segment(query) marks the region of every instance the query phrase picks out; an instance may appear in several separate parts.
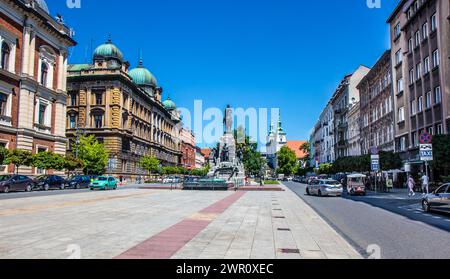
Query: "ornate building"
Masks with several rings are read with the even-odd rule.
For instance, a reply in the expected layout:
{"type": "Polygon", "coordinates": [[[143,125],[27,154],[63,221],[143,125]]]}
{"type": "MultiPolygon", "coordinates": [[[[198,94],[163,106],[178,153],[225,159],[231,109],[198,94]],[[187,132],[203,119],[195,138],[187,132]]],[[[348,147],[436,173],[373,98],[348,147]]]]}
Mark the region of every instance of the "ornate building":
{"type": "Polygon", "coordinates": [[[196,167],[196,138],[193,132],[186,129],[181,129],[180,135],[182,156],[181,163],[182,166],[188,169],[195,169],[196,167]]]}
{"type": "Polygon", "coordinates": [[[139,167],[139,161],[143,156],[150,155],[157,157],[164,165],[179,165],[181,156],[179,135],[181,126],[180,115],[174,102],[169,98],[161,103],[162,88],[158,86],[156,79],[144,66],[142,58],[136,68],[129,70],[129,64],[124,58],[122,53],[109,39],[105,44],[101,45],[94,51],[93,64],[69,65],[68,86],[67,136],[70,140],[69,149],[72,153],[76,153],[76,140],[79,134],[94,135],[99,141],[103,142],[110,152],[110,158],[107,173],[116,177],[133,178],[146,173],[139,167]]]}
{"type": "Polygon", "coordinates": [[[282,126],[281,116],[280,114],[278,121],[278,126],[276,130],[274,130],[274,126],[275,125],[271,124],[270,132],[267,139],[266,150],[266,155],[269,167],[270,167],[275,170],[278,168],[277,155],[277,154],[281,149],[281,148],[287,144],[287,139],[286,134],[283,129],[282,126]]]}
{"type": "Polygon", "coordinates": [[[394,151],[394,137],[395,121],[393,105],[393,93],[391,69],[391,53],[388,49],[376,63],[372,69],[361,82],[358,86],[360,93],[360,109],[361,119],[360,123],[361,131],[361,149],[363,154],[370,154],[371,148],[376,148],[381,151],[394,151]]]}
{"type": "MultiPolygon", "coordinates": [[[[0,5],[0,145],[12,149],[16,148],[36,153],[42,151],[52,151],[58,154],[64,155],[66,151],[65,121],[66,107],[66,80],[67,58],[68,49],[76,44],[72,37],[72,31],[63,23],[62,18],[54,19],[50,14],[46,2],[42,0],[1,0],[0,5]]],[[[31,168],[20,168],[20,173],[32,175],[42,171],[31,168]]],[[[12,167],[1,170],[6,172],[13,171],[12,167]]]]}

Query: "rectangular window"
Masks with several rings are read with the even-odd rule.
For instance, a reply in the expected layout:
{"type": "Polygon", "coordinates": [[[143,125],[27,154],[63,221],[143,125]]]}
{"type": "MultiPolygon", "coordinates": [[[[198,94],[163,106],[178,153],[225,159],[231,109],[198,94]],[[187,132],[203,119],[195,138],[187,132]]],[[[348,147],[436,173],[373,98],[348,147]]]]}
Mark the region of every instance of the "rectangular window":
{"type": "Polygon", "coordinates": [[[405,111],[404,107],[400,107],[398,111],[399,122],[401,122],[405,121],[405,111]]]}
{"type": "Polygon", "coordinates": [[[417,147],[418,145],[418,137],[417,132],[413,132],[415,133],[412,133],[412,145],[413,147],[417,147]]]}
{"type": "Polygon", "coordinates": [[[397,81],[397,85],[398,93],[403,92],[404,90],[403,78],[402,78],[397,81]]]}
{"type": "Polygon", "coordinates": [[[423,96],[420,96],[418,99],[418,111],[419,113],[423,111],[423,96]]]}
{"type": "Polygon", "coordinates": [[[420,63],[416,65],[416,78],[417,80],[421,79],[422,75],[422,63],[420,63]]]}
{"type": "Polygon", "coordinates": [[[69,123],[70,129],[75,129],[76,127],[76,117],[75,115],[71,115],[69,119],[69,123]]]}
{"type": "Polygon", "coordinates": [[[40,104],[39,107],[38,122],[40,125],[44,125],[45,123],[45,118],[47,106],[42,104],[40,104]]]}
{"type": "Polygon", "coordinates": [[[420,33],[418,30],[415,34],[415,47],[418,47],[419,46],[421,41],[420,38],[420,33]]]}
{"type": "Polygon", "coordinates": [[[443,133],[443,126],[442,124],[438,124],[436,127],[436,134],[438,135],[442,135],[443,133]]]}
{"type": "Polygon", "coordinates": [[[77,106],[77,94],[75,92],[71,92],[73,93],[70,93],[70,102],[71,106],[77,106]]]}
{"type": "Polygon", "coordinates": [[[103,103],[103,94],[98,92],[96,93],[95,94],[96,105],[102,105],[103,103]]]}
{"type": "Polygon", "coordinates": [[[410,38],[408,42],[408,46],[409,52],[412,52],[414,47],[413,46],[413,38],[410,38]]]}
{"type": "Polygon", "coordinates": [[[399,145],[400,151],[405,151],[406,149],[406,137],[401,137],[400,140],[400,147],[399,145]]]}
{"type": "Polygon", "coordinates": [[[400,23],[399,23],[395,26],[394,31],[394,37],[397,38],[401,35],[401,30],[400,23]]]}
{"type": "Polygon", "coordinates": [[[440,104],[442,101],[442,95],[440,86],[439,86],[437,87],[436,87],[434,91],[435,91],[434,94],[435,92],[434,96],[435,94],[435,104],[440,104]]]}
{"type": "Polygon", "coordinates": [[[434,51],[432,57],[433,55],[433,68],[438,67],[440,64],[440,56],[439,51],[438,49],[434,51]]]}
{"type": "Polygon", "coordinates": [[[438,26],[436,14],[433,14],[431,18],[431,30],[434,31],[436,30],[438,26]]]}
{"type": "Polygon", "coordinates": [[[1,93],[0,94],[0,116],[6,116],[7,104],[8,99],[8,95],[1,93]]]}
{"type": "Polygon", "coordinates": [[[99,115],[94,115],[94,127],[97,129],[101,129],[103,126],[103,115],[97,114],[99,115]]]}
{"type": "Polygon", "coordinates": [[[430,72],[430,58],[428,57],[427,56],[424,60],[424,74],[426,74],[430,72]]]}
{"type": "Polygon", "coordinates": [[[429,109],[431,107],[432,103],[432,95],[431,91],[430,91],[426,93],[426,108],[429,109]]]}
{"type": "Polygon", "coordinates": [[[409,72],[409,85],[412,85],[413,84],[415,80],[414,75],[414,69],[411,69],[409,72]]]}
{"type": "Polygon", "coordinates": [[[416,100],[413,100],[411,103],[411,115],[415,115],[417,112],[417,107],[416,100]]]}
{"type": "Polygon", "coordinates": [[[427,130],[430,135],[434,135],[434,131],[433,127],[429,127],[428,130],[427,130]]]}
{"type": "Polygon", "coordinates": [[[429,34],[428,23],[426,22],[422,27],[422,35],[424,41],[427,37],[428,39],[429,34]]]}
{"type": "Polygon", "coordinates": [[[400,49],[399,51],[397,51],[395,55],[395,59],[396,65],[399,65],[402,61],[402,54],[400,49]]]}

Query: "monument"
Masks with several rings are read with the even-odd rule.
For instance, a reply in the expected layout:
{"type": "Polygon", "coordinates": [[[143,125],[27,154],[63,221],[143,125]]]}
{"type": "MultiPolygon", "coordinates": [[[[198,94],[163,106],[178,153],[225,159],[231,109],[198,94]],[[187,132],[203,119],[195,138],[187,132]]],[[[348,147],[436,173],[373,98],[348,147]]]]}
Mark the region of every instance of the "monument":
{"type": "Polygon", "coordinates": [[[233,132],[233,109],[228,105],[225,111],[224,122],[224,135],[220,137],[216,148],[212,150],[211,170],[208,176],[213,178],[226,180],[228,183],[232,183],[238,187],[244,185],[245,175],[241,154],[237,154],[236,147],[236,143],[233,132]]]}

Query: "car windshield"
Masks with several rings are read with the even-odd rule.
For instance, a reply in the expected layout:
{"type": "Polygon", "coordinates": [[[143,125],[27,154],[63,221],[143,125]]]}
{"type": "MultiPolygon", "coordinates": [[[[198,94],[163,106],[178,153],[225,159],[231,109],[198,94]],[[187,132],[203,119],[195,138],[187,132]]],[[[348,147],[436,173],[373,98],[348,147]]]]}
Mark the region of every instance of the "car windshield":
{"type": "Polygon", "coordinates": [[[11,180],[11,176],[7,175],[2,175],[4,176],[0,176],[0,182],[9,180],[10,178],[11,180]]]}
{"type": "Polygon", "coordinates": [[[108,178],[106,177],[100,177],[96,179],[99,181],[108,181],[108,178]]]}
{"type": "Polygon", "coordinates": [[[341,184],[337,181],[327,181],[325,183],[328,185],[336,186],[341,184]]]}
{"type": "Polygon", "coordinates": [[[48,176],[39,176],[38,175],[37,180],[44,180],[48,178],[48,176]]]}

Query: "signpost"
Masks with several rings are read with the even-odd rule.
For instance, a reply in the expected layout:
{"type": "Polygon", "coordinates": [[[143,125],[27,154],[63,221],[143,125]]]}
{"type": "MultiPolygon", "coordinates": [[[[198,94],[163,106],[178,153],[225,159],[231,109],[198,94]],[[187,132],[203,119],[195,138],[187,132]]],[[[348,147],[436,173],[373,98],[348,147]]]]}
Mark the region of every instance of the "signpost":
{"type": "Polygon", "coordinates": [[[378,173],[380,170],[380,156],[378,155],[372,155],[371,158],[371,168],[374,173],[375,171],[375,192],[377,192],[377,185],[378,173]]]}
{"type": "Polygon", "coordinates": [[[429,177],[429,173],[428,166],[430,161],[433,161],[433,149],[432,140],[433,138],[431,134],[427,132],[422,132],[419,138],[420,144],[420,160],[425,162],[426,172],[426,176],[429,177]]]}

